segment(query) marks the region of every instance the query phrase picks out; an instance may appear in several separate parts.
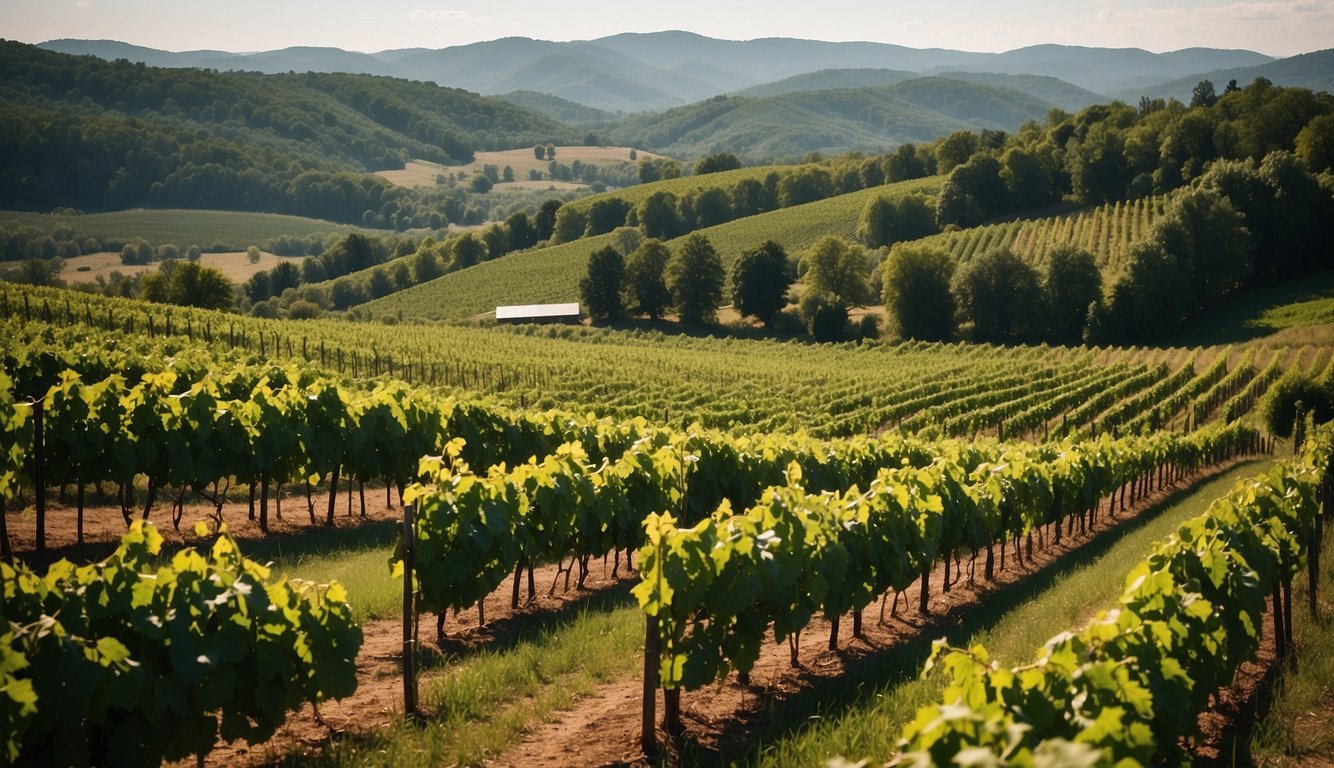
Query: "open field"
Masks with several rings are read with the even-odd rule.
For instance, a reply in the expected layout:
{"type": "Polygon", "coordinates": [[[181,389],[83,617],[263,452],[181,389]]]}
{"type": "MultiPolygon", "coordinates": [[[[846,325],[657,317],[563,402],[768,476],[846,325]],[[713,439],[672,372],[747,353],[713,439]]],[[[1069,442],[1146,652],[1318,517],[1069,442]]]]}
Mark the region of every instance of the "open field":
{"type": "MultiPolygon", "coordinates": [[[[502,171],[507,166],[512,169],[516,182],[503,184],[496,188],[546,189],[546,186],[520,186],[520,183],[529,183],[529,171],[537,171],[545,175],[549,171],[550,160],[538,160],[532,148],[475,153],[475,161],[464,165],[445,165],[423,160],[414,160],[406,163],[404,169],[379,171],[374,174],[399,186],[418,187],[435,185],[439,174],[480,173],[486,165],[493,165],[502,171]]],[[[640,158],[657,159],[663,156],[642,150],[636,151],[636,160],[630,160],[630,147],[592,147],[575,145],[556,147],[556,161],[568,166],[577,160],[583,165],[604,165],[636,162],[640,158]]],[[[561,190],[587,188],[583,184],[551,181],[561,190]]]]}
{"type": "MultiPolygon", "coordinates": [[[[158,269],[161,262],[156,262],[146,265],[123,265],[119,253],[102,252],[66,259],[60,277],[70,283],[95,283],[98,277],[109,278],[112,272],[119,272],[127,276],[158,269]]],[[[242,284],[257,272],[271,269],[283,261],[290,261],[299,265],[304,257],[280,257],[268,252],[262,252],[259,261],[252,263],[245,251],[200,254],[199,264],[219,269],[234,284],[242,284]]]]}
{"type": "Polygon", "coordinates": [[[287,215],[211,210],[180,210],[134,209],[122,211],[76,215],[0,212],[0,222],[39,227],[50,232],[63,223],[72,226],[78,234],[105,240],[129,241],[140,237],[153,244],[174,244],[182,248],[195,244],[208,249],[215,244],[240,249],[282,236],[301,237],[368,230],[361,228],[315,219],[287,215]]]}

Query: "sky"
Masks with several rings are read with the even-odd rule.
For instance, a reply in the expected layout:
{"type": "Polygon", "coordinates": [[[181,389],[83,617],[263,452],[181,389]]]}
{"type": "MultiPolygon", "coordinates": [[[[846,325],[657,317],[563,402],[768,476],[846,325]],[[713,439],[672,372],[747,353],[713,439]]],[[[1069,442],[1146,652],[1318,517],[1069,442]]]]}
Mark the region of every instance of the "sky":
{"type": "Polygon", "coordinates": [[[644,3],[633,0],[567,0],[557,3],[544,0],[199,0],[0,0],[0,37],[32,43],[59,38],[111,39],[167,50],[217,49],[237,52],[275,49],[296,45],[329,46],[365,52],[411,47],[439,48],[510,36],[558,40],[586,40],[618,33],[682,29],[714,37],[738,39],[779,36],[837,41],[866,40],[923,48],[934,47],[994,52],[1043,43],[1107,47],[1137,47],[1159,52],[1192,47],[1243,48],[1279,57],[1334,47],[1334,0],[1223,2],[1215,0],[977,0],[924,2],[920,0],[783,0],[731,2],[696,0],[644,3]]]}

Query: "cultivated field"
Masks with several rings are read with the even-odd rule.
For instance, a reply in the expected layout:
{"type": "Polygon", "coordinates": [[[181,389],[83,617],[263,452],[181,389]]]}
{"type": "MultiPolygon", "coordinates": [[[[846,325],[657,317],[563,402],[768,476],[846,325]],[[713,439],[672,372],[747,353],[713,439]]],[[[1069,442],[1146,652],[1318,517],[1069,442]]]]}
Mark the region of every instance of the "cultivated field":
{"type": "MultiPolygon", "coordinates": [[[[161,262],[156,262],[146,265],[123,265],[120,253],[100,252],[67,259],[59,278],[71,283],[94,283],[100,277],[107,280],[113,271],[129,276],[158,269],[161,262]]],[[[281,257],[262,251],[258,261],[252,263],[245,251],[230,252],[201,254],[199,263],[222,271],[229,281],[236,284],[242,284],[257,272],[271,269],[285,260],[299,265],[303,257],[281,257]]]]}
{"type": "Polygon", "coordinates": [[[51,231],[61,224],[69,224],[79,234],[105,240],[130,241],[140,237],[153,244],[175,244],[182,248],[195,244],[205,248],[217,244],[240,249],[282,236],[301,237],[358,231],[362,228],[315,219],[287,215],[209,210],[177,210],[135,209],[122,211],[76,215],[0,212],[0,222],[39,227],[51,231]]]}
{"type": "MultiPolygon", "coordinates": [[[[585,184],[570,182],[551,181],[535,182],[529,180],[529,173],[535,170],[545,175],[549,171],[550,160],[537,160],[533,149],[522,149],[476,153],[474,163],[448,166],[424,160],[414,160],[407,163],[404,169],[379,171],[375,174],[399,186],[420,187],[436,185],[436,177],[441,174],[480,173],[486,165],[493,165],[502,171],[507,165],[513,170],[516,181],[498,185],[495,189],[530,189],[545,190],[550,185],[561,191],[587,188],[585,184]]],[[[596,166],[630,162],[630,147],[557,146],[555,160],[568,166],[577,160],[583,165],[596,166]]],[[[642,150],[636,152],[636,158],[657,159],[663,156],[642,150]]]]}

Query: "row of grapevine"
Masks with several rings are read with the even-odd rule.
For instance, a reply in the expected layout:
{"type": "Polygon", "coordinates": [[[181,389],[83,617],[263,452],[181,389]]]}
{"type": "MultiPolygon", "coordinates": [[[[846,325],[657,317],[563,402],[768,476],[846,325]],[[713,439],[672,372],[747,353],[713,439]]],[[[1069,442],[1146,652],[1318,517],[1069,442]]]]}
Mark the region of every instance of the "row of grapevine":
{"type": "MultiPolygon", "coordinates": [[[[158,348],[173,358],[200,346],[217,356],[283,358],[317,366],[331,374],[359,378],[387,376],[450,394],[463,390],[475,397],[486,395],[519,410],[591,411],[620,419],[641,416],[655,422],[771,432],[806,431],[825,438],[873,432],[952,399],[946,391],[980,393],[986,380],[997,380],[996,389],[1027,381],[1039,386],[1043,375],[1069,367],[1104,368],[1114,356],[1098,350],[1033,347],[1010,348],[952,344],[801,345],[766,341],[670,337],[659,334],[562,327],[520,329],[370,324],[318,320],[288,323],[101,297],[82,297],[49,289],[0,289],[0,314],[18,318],[3,324],[6,338],[20,333],[58,348],[54,340],[93,333],[116,344],[158,348]]],[[[1128,360],[1130,378],[1152,370],[1143,360],[1128,360]]],[[[1096,418],[1098,410],[1084,409],[1077,423],[1096,418]]],[[[919,422],[926,422],[949,415],[941,411],[919,422]]]]}
{"type": "MultiPolygon", "coordinates": [[[[1177,413],[1184,413],[1188,418],[1193,412],[1192,406],[1196,398],[1222,380],[1228,375],[1228,359],[1227,350],[1222,350],[1211,365],[1183,383],[1174,390],[1162,393],[1153,402],[1151,407],[1142,408],[1138,415],[1125,422],[1125,428],[1136,432],[1141,429],[1166,429],[1177,413]]],[[[1184,429],[1188,430],[1196,424],[1185,424],[1184,429]]]]}
{"type": "Polygon", "coordinates": [[[256,744],[270,738],[291,711],[305,704],[347,697],[356,690],[355,659],[363,640],[341,585],[270,579],[269,569],[244,558],[223,526],[207,553],[185,548],[163,563],[162,538],[149,523],[135,522],[108,560],[80,567],[60,560],[42,577],[24,566],[0,561],[0,713],[0,764],[152,766],[210,752],[220,738],[256,744]]]}
{"type": "Polygon", "coordinates": [[[1084,529],[1101,499],[1129,486],[1138,494],[1213,462],[1258,448],[1258,435],[1251,429],[1236,426],[1180,437],[1163,432],[1153,436],[998,448],[992,455],[956,442],[929,465],[884,468],[864,490],[820,493],[801,488],[805,478],[799,467],[790,468],[785,484],[765,490],[757,503],[734,514],[730,504],[693,526],[683,527],[668,513],[649,515],[645,522],[648,540],[641,554],[641,582],[634,591],[658,644],[660,659],[655,683],[668,691],[668,731],[678,729],[679,690],[703,687],[734,669],[744,674],[753,666],[769,626],[777,642],[800,632],[818,610],[832,621],[850,610],[859,629],[858,613],[888,589],[901,590],[920,576],[924,611],[932,562],[961,548],[987,551],[987,577],[991,575],[993,546],[1052,525],[1058,543],[1063,523],[1084,529]]]}
{"type": "Polygon", "coordinates": [[[903,764],[947,765],[966,753],[972,761],[999,764],[1033,764],[1034,760],[1065,760],[1067,764],[1152,764],[1181,761],[1181,741],[1196,732],[1198,713],[1259,646],[1267,597],[1271,597],[1276,640],[1281,650],[1287,631],[1291,580],[1316,551],[1322,489],[1326,489],[1334,436],[1327,428],[1307,442],[1300,456],[1261,476],[1242,481],[1201,516],[1186,523],[1131,571],[1117,609],[1101,613],[1085,628],[1049,639],[1034,662],[1013,668],[999,667],[981,646],[966,650],[939,645],[927,668],[942,667],[949,681],[941,702],[922,709],[903,734],[903,764]]]}
{"type": "Polygon", "coordinates": [[[1132,244],[1144,236],[1153,222],[1165,210],[1169,197],[1159,196],[1109,204],[1074,214],[985,225],[928,237],[924,243],[943,248],[954,262],[963,263],[991,250],[1005,247],[1034,265],[1040,265],[1050,251],[1059,245],[1074,245],[1092,253],[1104,275],[1114,274],[1124,261],[1132,244]]]}
{"type": "Polygon", "coordinates": [[[1206,391],[1201,393],[1192,401],[1188,413],[1192,424],[1198,425],[1206,421],[1225,403],[1237,395],[1256,375],[1255,363],[1257,356],[1257,347],[1248,347],[1238,362],[1227,375],[1221,378],[1206,391]]]}

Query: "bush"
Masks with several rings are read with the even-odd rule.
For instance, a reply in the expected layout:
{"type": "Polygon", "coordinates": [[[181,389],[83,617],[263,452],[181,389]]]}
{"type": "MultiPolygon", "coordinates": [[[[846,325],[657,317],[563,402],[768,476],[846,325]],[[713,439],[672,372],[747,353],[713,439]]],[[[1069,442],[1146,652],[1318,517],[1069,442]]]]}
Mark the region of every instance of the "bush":
{"type": "Polygon", "coordinates": [[[1296,415],[1297,402],[1302,404],[1304,413],[1313,413],[1317,424],[1330,419],[1334,399],[1329,382],[1321,382],[1308,375],[1296,373],[1289,373],[1276,381],[1260,404],[1260,413],[1266,427],[1271,433],[1281,437],[1292,436],[1296,415]]]}

